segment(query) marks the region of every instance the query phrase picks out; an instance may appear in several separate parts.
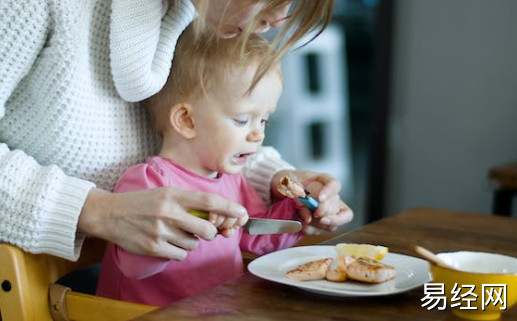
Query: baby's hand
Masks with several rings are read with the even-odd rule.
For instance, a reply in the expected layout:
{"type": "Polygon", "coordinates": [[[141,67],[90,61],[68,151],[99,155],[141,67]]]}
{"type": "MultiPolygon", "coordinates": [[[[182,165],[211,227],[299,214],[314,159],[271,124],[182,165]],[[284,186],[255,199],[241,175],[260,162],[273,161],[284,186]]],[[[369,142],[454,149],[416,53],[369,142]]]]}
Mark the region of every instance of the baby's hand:
{"type": "Polygon", "coordinates": [[[282,170],[275,173],[271,182],[272,198],[283,198],[282,193],[278,191],[278,187],[281,186],[281,180],[286,176],[292,179],[292,181],[303,183],[304,188],[310,192],[310,196],[319,201],[319,208],[313,213],[305,208],[301,209],[299,213],[304,223],[304,227],[309,225],[322,229],[331,231],[342,225],[351,221],[353,217],[353,214],[349,207],[340,199],[339,194],[341,187],[340,182],[330,175],[322,173],[318,173],[302,170],[282,170]]]}
{"type": "Polygon", "coordinates": [[[340,198],[338,193],[332,193],[322,200],[320,198],[320,193],[324,186],[324,185],[319,182],[311,182],[306,187],[312,197],[319,200],[319,207],[312,213],[301,213],[302,217],[306,223],[310,223],[310,225],[328,231],[333,231],[339,226],[349,222],[353,219],[353,214],[351,210],[340,198]],[[308,215],[311,216],[309,220],[305,219],[308,215]]]}
{"type": "Polygon", "coordinates": [[[229,217],[214,213],[209,213],[209,221],[217,227],[221,235],[228,238],[233,235],[234,231],[242,227],[248,221],[248,216],[238,219],[233,217],[229,217]]]}

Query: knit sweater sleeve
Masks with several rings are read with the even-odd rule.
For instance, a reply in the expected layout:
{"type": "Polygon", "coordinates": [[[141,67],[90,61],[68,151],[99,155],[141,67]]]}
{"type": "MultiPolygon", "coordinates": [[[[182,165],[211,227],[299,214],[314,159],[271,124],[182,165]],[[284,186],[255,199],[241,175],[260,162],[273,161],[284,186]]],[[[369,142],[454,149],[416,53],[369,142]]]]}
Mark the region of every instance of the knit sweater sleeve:
{"type": "Polygon", "coordinates": [[[284,169],[294,169],[294,167],[282,159],[279,153],[272,147],[262,147],[258,153],[254,154],[248,162],[243,170],[243,174],[256,191],[258,192],[265,204],[270,204],[270,183],[273,176],[277,171],[284,169]]]}
{"type": "Polygon", "coordinates": [[[177,40],[182,32],[193,19],[196,13],[195,9],[190,0],[176,0],[172,1],[154,0],[112,0],[112,7],[110,33],[110,60],[113,78],[117,90],[120,96],[127,101],[134,102],[143,100],[158,92],[164,85],[169,74],[177,40]]]}
{"type": "MultiPolygon", "coordinates": [[[[16,245],[27,251],[35,253],[47,253],[73,260],[78,258],[84,237],[76,233],[78,217],[85,199],[93,184],[82,180],[67,176],[56,166],[42,167],[31,157],[20,150],[11,150],[7,144],[1,142],[4,133],[0,132],[0,240],[16,245]]],[[[32,1],[6,0],[0,2],[0,118],[4,117],[6,111],[5,106],[11,94],[30,70],[38,55],[43,49],[52,24],[49,6],[46,1],[32,1]]]]}

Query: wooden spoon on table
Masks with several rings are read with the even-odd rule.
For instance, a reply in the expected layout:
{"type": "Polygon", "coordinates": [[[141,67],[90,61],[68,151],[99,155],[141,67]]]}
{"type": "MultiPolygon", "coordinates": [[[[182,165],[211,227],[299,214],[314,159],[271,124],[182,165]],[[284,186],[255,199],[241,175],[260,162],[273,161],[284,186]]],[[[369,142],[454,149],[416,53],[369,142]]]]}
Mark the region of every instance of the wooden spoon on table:
{"type": "Polygon", "coordinates": [[[452,269],[456,269],[455,268],[444,261],[435,254],[427,249],[417,245],[418,246],[414,246],[414,248],[415,252],[428,261],[437,265],[441,267],[452,269]]]}

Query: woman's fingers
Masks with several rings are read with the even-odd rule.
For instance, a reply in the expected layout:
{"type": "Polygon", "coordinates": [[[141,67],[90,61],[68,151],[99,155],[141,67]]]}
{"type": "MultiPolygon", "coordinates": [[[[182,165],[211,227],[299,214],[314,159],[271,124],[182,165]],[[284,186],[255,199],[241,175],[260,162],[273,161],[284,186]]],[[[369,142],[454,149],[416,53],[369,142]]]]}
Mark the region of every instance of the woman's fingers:
{"type": "Polygon", "coordinates": [[[164,234],[164,236],[159,242],[159,246],[155,250],[157,256],[168,258],[174,260],[184,260],[187,256],[188,251],[193,250],[199,246],[199,241],[196,237],[191,234],[187,233],[180,229],[174,228],[173,229],[169,229],[169,233],[164,234]]]}
{"type": "Polygon", "coordinates": [[[187,232],[177,225],[172,227],[166,226],[161,240],[163,240],[165,245],[173,245],[182,249],[189,251],[193,250],[197,248],[199,244],[199,239],[193,234],[187,232]]]}
{"type": "Polygon", "coordinates": [[[187,209],[195,209],[217,214],[220,214],[229,217],[240,218],[248,216],[247,210],[241,205],[215,194],[206,193],[195,191],[187,191],[185,197],[176,197],[178,202],[180,202],[183,207],[187,209]]]}
{"type": "Polygon", "coordinates": [[[194,209],[209,212],[209,218],[213,223],[212,225],[221,229],[227,229],[235,227],[236,222],[242,222],[241,226],[247,221],[248,217],[246,209],[241,205],[224,198],[218,195],[193,191],[182,191],[184,195],[175,194],[174,197],[180,205],[181,209],[177,215],[181,219],[176,223],[176,215],[172,214],[172,225],[177,225],[186,231],[199,236],[208,240],[215,238],[215,230],[207,231],[206,220],[203,225],[199,223],[198,218],[190,215],[192,217],[184,217],[184,213],[189,209],[194,209]]]}
{"type": "Polygon", "coordinates": [[[198,236],[206,240],[210,240],[214,239],[217,233],[217,229],[216,226],[205,219],[199,218],[189,213],[183,208],[176,208],[175,210],[167,212],[161,214],[158,219],[164,222],[170,230],[178,228],[189,234],[198,236]]]}
{"type": "Polygon", "coordinates": [[[186,212],[191,209],[195,209],[217,214],[222,217],[222,224],[229,228],[236,224],[244,225],[248,218],[246,210],[240,205],[216,195],[190,191],[177,188],[166,187],[123,193],[110,193],[97,189],[93,189],[86,201],[80,217],[79,227],[80,231],[112,242],[133,253],[170,258],[181,260],[186,256],[186,252],[194,249],[198,246],[199,242],[196,236],[211,241],[217,234],[217,228],[207,220],[199,218],[186,212]],[[226,223],[228,217],[232,218],[226,223]]]}

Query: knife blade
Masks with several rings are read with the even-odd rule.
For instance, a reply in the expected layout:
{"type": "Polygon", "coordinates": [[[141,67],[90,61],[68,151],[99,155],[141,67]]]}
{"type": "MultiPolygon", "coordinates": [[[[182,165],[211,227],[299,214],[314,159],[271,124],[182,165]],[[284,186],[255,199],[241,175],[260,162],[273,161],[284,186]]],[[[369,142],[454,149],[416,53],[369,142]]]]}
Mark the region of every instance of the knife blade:
{"type": "MultiPolygon", "coordinates": [[[[302,228],[302,224],[298,221],[292,220],[272,219],[249,218],[247,223],[243,227],[250,235],[272,234],[291,233],[295,233],[299,232],[302,228]]],[[[193,210],[186,211],[190,214],[203,219],[208,219],[208,213],[203,211],[193,210]]]]}

